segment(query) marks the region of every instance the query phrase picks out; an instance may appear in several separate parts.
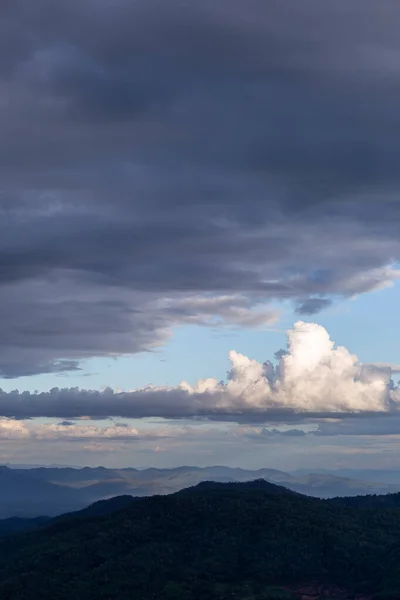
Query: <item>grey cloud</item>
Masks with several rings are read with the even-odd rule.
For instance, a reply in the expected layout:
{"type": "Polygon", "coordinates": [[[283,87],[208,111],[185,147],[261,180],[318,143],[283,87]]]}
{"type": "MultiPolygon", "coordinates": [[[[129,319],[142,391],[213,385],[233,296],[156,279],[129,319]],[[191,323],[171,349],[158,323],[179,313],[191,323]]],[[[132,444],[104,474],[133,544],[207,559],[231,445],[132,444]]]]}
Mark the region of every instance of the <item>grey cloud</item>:
{"type": "Polygon", "coordinates": [[[92,356],[115,356],[143,351],[152,351],[168,338],[170,328],[177,324],[229,327],[259,327],[273,324],[279,317],[279,311],[269,306],[262,305],[238,295],[203,297],[181,294],[175,294],[170,297],[160,298],[148,293],[139,293],[114,286],[105,286],[88,287],[67,276],[63,282],[39,279],[27,283],[0,288],[0,301],[3,309],[0,313],[0,374],[4,379],[29,375],[80,370],[80,362],[92,356]]]}
{"type": "Polygon", "coordinates": [[[307,434],[302,430],[298,429],[293,429],[289,430],[286,430],[278,433],[281,434],[279,435],[290,437],[303,437],[307,434]]]}
{"type": "Polygon", "coordinates": [[[290,353],[288,349],[280,349],[274,353],[274,357],[276,360],[280,360],[280,359],[290,353]]]}
{"type": "Polygon", "coordinates": [[[400,8],[393,0],[342,0],[326,5],[313,0],[269,0],[268,9],[261,0],[211,2],[143,0],[112,3],[90,0],[60,2],[20,0],[0,8],[0,116],[2,127],[0,206],[0,313],[7,313],[5,342],[0,340],[0,370],[6,377],[74,368],[86,357],[147,350],[165,340],[170,328],[179,322],[211,320],[193,304],[193,296],[232,297],[223,308],[214,305],[214,318],[247,327],[266,324],[267,316],[257,314],[257,305],[290,299],[299,312],[312,315],[337,299],[383,287],[398,275],[388,267],[400,257],[400,242],[397,229],[400,139],[400,88],[398,84],[400,8]],[[157,299],[172,298],[174,307],[157,306],[157,299]],[[77,292],[76,300],[65,299],[69,287],[77,292]]]}
{"type": "Polygon", "coordinates": [[[374,363],[364,363],[365,366],[369,369],[387,369],[389,372],[394,373],[400,373],[400,365],[396,363],[384,362],[376,362],[374,363]]]}
{"type": "Polygon", "coordinates": [[[70,360],[66,359],[58,360],[52,360],[54,353],[50,353],[49,359],[41,360],[36,348],[34,355],[25,351],[27,350],[18,348],[9,351],[2,361],[2,366],[0,370],[0,377],[3,379],[13,379],[22,376],[31,376],[39,374],[61,373],[68,372],[81,371],[78,360],[70,360]],[[25,357],[29,357],[27,361],[24,360],[25,357]]]}
{"type": "Polygon", "coordinates": [[[313,435],[322,436],[375,436],[400,435],[400,418],[397,414],[386,415],[386,418],[376,418],[370,416],[360,420],[356,419],[338,419],[333,422],[323,422],[319,424],[318,428],[313,435]]]}
{"type": "Polygon", "coordinates": [[[371,416],[378,418],[387,414],[383,412],[365,411],[359,414],[355,413],[309,410],[301,411],[292,408],[279,407],[275,408],[251,406],[243,400],[231,398],[223,393],[198,393],[190,394],[183,389],[173,388],[158,388],[116,393],[112,388],[102,391],[73,388],[54,388],[48,392],[35,393],[14,391],[10,392],[0,391],[0,415],[7,418],[26,419],[45,417],[69,420],[88,416],[96,420],[110,417],[129,418],[149,418],[156,417],[170,419],[200,418],[218,421],[235,421],[241,423],[262,423],[266,421],[280,423],[300,423],[329,418],[365,418],[371,416]]]}
{"type": "Polygon", "coordinates": [[[244,432],[244,437],[256,440],[261,440],[265,439],[268,440],[272,438],[283,437],[290,437],[294,438],[303,437],[307,435],[305,431],[300,429],[290,429],[282,430],[274,428],[263,427],[259,429],[251,429],[244,432]]]}
{"type": "Polygon", "coordinates": [[[296,312],[302,315],[313,315],[318,313],[322,310],[330,306],[333,302],[329,299],[323,298],[309,298],[301,302],[301,304],[297,307],[296,312]]]}

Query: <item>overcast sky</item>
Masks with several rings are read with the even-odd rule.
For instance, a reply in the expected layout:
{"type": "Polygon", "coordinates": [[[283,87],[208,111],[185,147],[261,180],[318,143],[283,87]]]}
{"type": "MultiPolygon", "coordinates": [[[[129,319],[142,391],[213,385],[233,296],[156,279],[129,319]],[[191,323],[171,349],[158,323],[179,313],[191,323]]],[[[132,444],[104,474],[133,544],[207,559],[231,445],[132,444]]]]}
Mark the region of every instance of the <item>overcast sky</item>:
{"type": "Polygon", "coordinates": [[[395,463],[399,468],[400,420],[399,360],[400,252],[400,6],[396,0],[301,0],[59,0],[2,0],[0,12],[0,387],[0,462],[165,466],[220,463],[250,467],[386,466],[395,463]]]}

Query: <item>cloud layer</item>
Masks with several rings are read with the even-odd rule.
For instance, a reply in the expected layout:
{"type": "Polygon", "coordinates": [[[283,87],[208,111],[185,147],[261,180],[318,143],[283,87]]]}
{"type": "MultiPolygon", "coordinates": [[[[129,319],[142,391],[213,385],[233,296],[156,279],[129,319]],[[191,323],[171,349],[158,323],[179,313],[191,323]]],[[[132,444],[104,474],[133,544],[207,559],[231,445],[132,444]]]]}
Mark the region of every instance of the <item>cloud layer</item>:
{"type": "MultiPolygon", "coordinates": [[[[400,6],[393,0],[339,0],[329,4],[311,0],[269,0],[268,7],[260,0],[211,2],[145,0],[129,1],[73,0],[62,2],[23,0],[3,3],[0,12],[0,120],[2,124],[0,215],[0,374],[4,377],[77,369],[86,357],[135,353],[165,342],[173,326],[186,322],[205,324],[216,321],[247,327],[275,320],[277,302],[289,299],[300,314],[314,314],[336,300],[389,285],[398,275],[400,244],[398,232],[400,171],[399,69],[400,61],[400,6]]],[[[358,403],[365,404],[364,393],[357,392],[358,403]]]]}
{"type": "Polygon", "coordinates": [[[213,420],[250,421],[302,422],[314,418],[323,419],[334,417],[384,415],[397,414],[400,404],[400,388],[395,388],[391,379],[390,367],[363,366],[359,364],[357,357],[341,346],[336,347],[325,329],[320,325],[298,321],[288,333],[288,351],[278,353],[280,359],[277,367],[271,362],[260,363],[232,350],[229,356],[232,365],[226,382],[219,382],[212,378],[200,380],[193,386],[184,381],[177,387],[149,387],[118,393],[109,388],[103,391],[55,388],[46,393],[12,392],[0,392],[0,414],[4,417],[22,419],[45,417],[68,419],[82,417],[98,419],[110,417],[137,418],[147,417],[178,418],[205,418],[213,420]]]}

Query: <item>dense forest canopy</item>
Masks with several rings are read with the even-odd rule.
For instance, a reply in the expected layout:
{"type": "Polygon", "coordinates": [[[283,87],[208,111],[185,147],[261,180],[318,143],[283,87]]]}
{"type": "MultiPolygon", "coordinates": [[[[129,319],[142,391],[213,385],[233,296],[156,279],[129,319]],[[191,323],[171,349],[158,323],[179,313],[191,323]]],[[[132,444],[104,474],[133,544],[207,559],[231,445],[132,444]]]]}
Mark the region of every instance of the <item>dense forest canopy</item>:
{"type": "Polygon", "coordinates": [[[217,484],[208,482],[169,496],[154,496],[149,498],[113,500],[108,510],[105,502],[83,512],[51,520],[35,531],[1,538],[0,547],[0,597],[16,600],[39,598],[46,600],[104,600],[108,599],[213,600],[228,598],[255,600],[290,597],[303,585],[336,590],[353,597],[360,593],[369,598],[400,598],[400,499],[395,495],[351,499],[321,500],[307,497],[261,480],[248,483],[217,484]]]}

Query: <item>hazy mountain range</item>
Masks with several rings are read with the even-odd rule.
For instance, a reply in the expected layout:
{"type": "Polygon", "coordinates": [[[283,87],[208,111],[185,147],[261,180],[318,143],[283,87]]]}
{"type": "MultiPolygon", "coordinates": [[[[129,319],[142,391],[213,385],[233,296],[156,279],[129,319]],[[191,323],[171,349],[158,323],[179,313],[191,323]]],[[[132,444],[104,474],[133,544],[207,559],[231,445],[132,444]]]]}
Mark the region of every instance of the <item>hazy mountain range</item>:
{"type": "Polygon", "coordinates": [[[0,518],[21,517],[54,516],[66,512],[78,510],[96,501],[120,495],[128,495],[138,497],[169,494],[205,481],[226,482],[243,482],[261,478],[307,495],[322,498],[376,494],[394,493],[400,491],[400,483],[393,474],[393,483],[389,483],[385,480],[379,480],[379,472],[374,476],[374,480],[362,479],[359,471],[359,478],[327,473],[289,473],[272,469],[261,469],[256,471],[218,466],[202,468],[185,466],[171,469],[157,469],[153,468],[141,470],[132,468],[118,469],[96,468],[42,467],[26,469],[5,467],[0,467],[0,518]]]}

